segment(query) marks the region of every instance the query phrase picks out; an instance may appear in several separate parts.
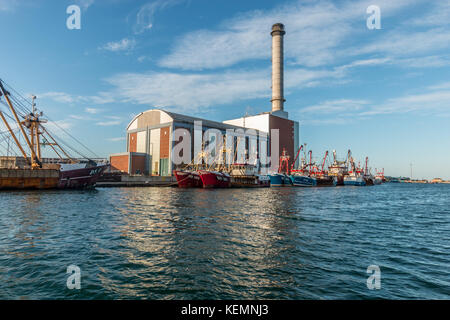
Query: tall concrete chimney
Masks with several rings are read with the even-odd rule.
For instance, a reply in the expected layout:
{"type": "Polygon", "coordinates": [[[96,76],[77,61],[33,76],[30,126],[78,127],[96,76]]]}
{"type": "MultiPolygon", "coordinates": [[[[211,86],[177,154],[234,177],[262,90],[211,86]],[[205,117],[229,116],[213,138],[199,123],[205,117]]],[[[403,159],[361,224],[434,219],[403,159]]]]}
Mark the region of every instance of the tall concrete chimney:
{"type": "Polygon", "coordinates": [[[272,112],[279,111],[284,111],[284,86],[283,82],[284,74],[283,70],[284,68],[283,41],[283,37],[285,33],[284,26],[282,23],[277,23],[272,26],[272,33],[271,31],[272,39],[272,100],[271,98],[272,106],[272,112]]]}

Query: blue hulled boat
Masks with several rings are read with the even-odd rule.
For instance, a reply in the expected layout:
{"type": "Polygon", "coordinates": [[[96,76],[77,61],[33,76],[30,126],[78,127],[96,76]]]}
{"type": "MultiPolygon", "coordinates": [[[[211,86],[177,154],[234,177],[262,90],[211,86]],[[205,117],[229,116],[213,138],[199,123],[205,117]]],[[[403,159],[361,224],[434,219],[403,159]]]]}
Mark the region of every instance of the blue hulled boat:
{"type": "Polygon", "coordinates": [[[270,184],[273,188],[274,187],[291,186],[292,185],[290,177],[288,175],[281,173],[277,173],[269,175],[270,179],[270,184]]]}
{"type": "Polygon", "coordinates": [[[307,176],[295,174],[293,174],[289,176],[289,177],[293,186],[306,187],[312,187],[317,185],[317,180],[314,178],[307,176]]]}
{"type": "Polygon", "coordinates": [[[289,161],[289,157],[285,149],[284,148],[282,154],[280,157],[280,162],[278,170],[278,172],[269,175],[270,179],[270,185],[273,187],[288,186],[292,186],[291,180],[289,176],[289,167],[288,165],[289,161]]]}
{"type": "Polygon", "coordinates": [[[366,186],[366,182],[363,177],[364,176],[351,175],[349,176],[345,176],[344,179],[344,185],[357,186],[366,186]]]}

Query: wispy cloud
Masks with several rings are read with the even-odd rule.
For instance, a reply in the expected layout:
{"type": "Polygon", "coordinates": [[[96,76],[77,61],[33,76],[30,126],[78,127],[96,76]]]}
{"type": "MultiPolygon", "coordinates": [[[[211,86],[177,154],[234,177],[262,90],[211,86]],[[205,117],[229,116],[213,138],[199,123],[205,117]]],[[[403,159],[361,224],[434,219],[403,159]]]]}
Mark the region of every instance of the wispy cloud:
{"type": "Polygon", "coordinates": [[[86,11],[88,8],[94,4],[95,0],[75,0],[75,4],[79,5],[80,6],[82,10],[86,11]]]}
{"type": "Polygon", "coordinates": [[[103,111],[102,109],[92,108],[85,108],[85,112],[86,112],[90,114],[98,114],[102,112],[103,111]]]}
{"type": "Polygon", "coordinates": [[[423,114],[434,114],[449,110],[450,105],[450,92],[449,88],[444,90],[439,90],[417,94],[412,94],[390,99],[383,103],[372,108],[368,111],[362,113],[359,115],[366,116],[384,114],[419,112],[423,114]]]}
{"type": "MultiPolygon", "coordinates": [[[[238,70],[210,73],[183,73],[161,72],[135,73],[118,74],[106,80],[117,88],[112,91],[119,92],[121,100],[142,104],[171,108],[175,108],[179,111],[188,112],[197,112],[200,108],[218,106],[229,103],[258,98],[267,98],[271,95],[270,84],[270,68],[250,70],[238,70]]],[[[342,77],[344,73],[339,70],[322,70],[290,69],[286,74],[286,89],[315,86],[322,81],[328,81],[342,77]]]]}
{"type": "Polygon", "coordinates": [[[104,50],[113,52],[130,51],[134,49],[136,45],[136,40],[127,38],[117,41],[109,42],[99,48],[100,50],[104,50]]]}
{"type": "Polygon", "coordinates": [[[450,24],[450,2],[445,0],[443,1],[437,1],[434,6],[430,6],[431,9],[423,16],[419,18],[415,18],[407,21],[407,25],[428,26],[439,26],[446,25],[450,24]]]}
{"type": "Polygon", "coordinates": [[[183,0],[158,0],[147,3],[140,8],[136,16],[136,22],[133,28],[135,33],[138,34],[142,33],[152,28],[154,24],[156,12],[160,11],[178,4],[185,1],[183,0]]]}
{"type": "Polygon", "coordinates": [[[120,125],[121,123],[121,121],[104,121],[100,122],[95,123],[99,126],[111,126],[120,125]]]}
{"type": "Polygon", "coordinates": [[[124,137],[116,137],[114,138],[109,138],[106,140],[113,142],[125,141],[127,139],[124,137]]]}
{"type": "Polygon", "coordinates": [[[392,114],[398,114],[415,113],[424,116],[447,117],[450,106],[450,82],[444,82],[424,89],[422,93],[412,94],[406,94],[401,96],[390,98],[384,101],[373,101],[353,99],[344,99],[327,101],[301,109],[298,113],[301,120],[302,124],[315,125],[340,124],[345,124],[360,119],[366,119],[377,116],[392,114]]]}
{"type": "Polygon", "coordinates": [[[76,95],[64,92],[54,91],[42,93],[37,95],[38,98],[43,99],[49,99],[61,103],[73,104],[76,103],[81,103],[98,104],[96,105],[111,103],[115,101],[114,94],[110,92],[100,92],[95,95],[91,96],[86,96],[76,95]]]}
{"type": "Polygon", "coordinates": [[[326,101],[322,103],[315,105],[306,107],[300,110],[300,113],[304,114],[305,113],[322,114],[333,113],[352,112],[357,111],[361,109],[365,106],[369,104],[369,102],[365,100],[342,99],[336,100],[326,101]]]}
{"type": "Polygon", "coordinates": [[[46,93],[42,93],[37,95],[38,98],[45,99],[50,99],[57,102],[64,103],[68,103],[70,104],[80,100],[83,97],[75,96],[62,92],[48,92],[46,93]]]}
{"type": "MultiPolygon", "coordinates": [[[[350,40],[361,34],[365,29],[364,13],[367,6],[374,3],[367,1],[344,1],[340,2],[322,1],[307,1],[281,6],[269,11],[259,11],[247,12],[220,24],[215,31],[201,30],[190,32],[183,36],[173,48],[170,54],[159,61],[160,66],[190,70],[210,69],[230,66],[251,59],[268,59],[270,55],[270,27],[273,23],[281,21],[286,25],[286,31],[285,55],[289,63],[310,67],[322,66],[332,64],[349,55],[345,48],[353,45],[350,40]],[[354,25],[360,22],[360,28],[354,25]]],[[[403,0],[395,1],[379,0],[376,4],[383,8],[383,18],[391,16],[400,9],[417,1],[413,0],[403,0]]]]}
{"type": "Polygon", "coordinates": [[[3,11],[13,11],[16,7],[18,4],[18,0],[0,0],[0,12],[3,11]]]}

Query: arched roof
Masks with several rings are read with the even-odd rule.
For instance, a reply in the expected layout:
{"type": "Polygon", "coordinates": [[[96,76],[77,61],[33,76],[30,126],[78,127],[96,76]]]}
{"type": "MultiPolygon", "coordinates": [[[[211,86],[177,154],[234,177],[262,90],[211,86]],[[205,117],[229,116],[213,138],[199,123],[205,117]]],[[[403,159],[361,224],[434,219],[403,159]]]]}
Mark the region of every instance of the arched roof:
{"type": "Polygon", "coordinates": [[[168,123],[173,122],[174,118],[168,112],[158,109],[151,109],[146,111],[142,112],[134,117],[127,126],[127,130],[131,130],[146,127],[152,125],[158,125],[164,123],[168,123]]]}

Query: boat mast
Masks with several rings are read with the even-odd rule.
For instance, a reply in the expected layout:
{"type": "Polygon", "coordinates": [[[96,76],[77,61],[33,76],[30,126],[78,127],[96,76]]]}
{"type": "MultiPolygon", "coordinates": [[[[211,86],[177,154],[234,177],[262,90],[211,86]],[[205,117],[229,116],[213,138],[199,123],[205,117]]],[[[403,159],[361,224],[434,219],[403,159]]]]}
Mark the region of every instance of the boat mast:
{"type": "Polygon", "coordinates": [[[296,156],[292,164],[291,165],[291,172],[294,168],[294,166],[298,158],[300,153],[303,148],[303,145],[301,145],[297,152],[296,156]]]}
{"type": "Polygon", "coordinates": [[[9,92],[6,91],[4,87],[2,82],[0,80],[0,89],[16,121],[21,132],[24,137],[26,142],[30,149],[31,153],[31,166],[33,169],[42,167],[42,165],[40,161],[37,157],[34,149],[27,135],[24,130],[22,122],[19,119],[14,107],[13,106],[8,96],[9,96],[9,92]]]}
{"type": "Polygon", "coordinates": [[[327,151],[326,150],[325,156],[324,156],[321,170],[321,174],[325,174],[324,169],[326,160],[328,156],[329,152],[327,151]]]}
{"type": "Polygon", "coordinates": [[[30,162],[26,153],[19,142],[16,136],[11,128],[9,124],[4,116],[3,112],[0,111],[0,116],[2,119],[9,132],[13,138],[13,139],[20,150],[22,154],[28,163],[29,164],[31,165],[31,162],[30,162]]]}

